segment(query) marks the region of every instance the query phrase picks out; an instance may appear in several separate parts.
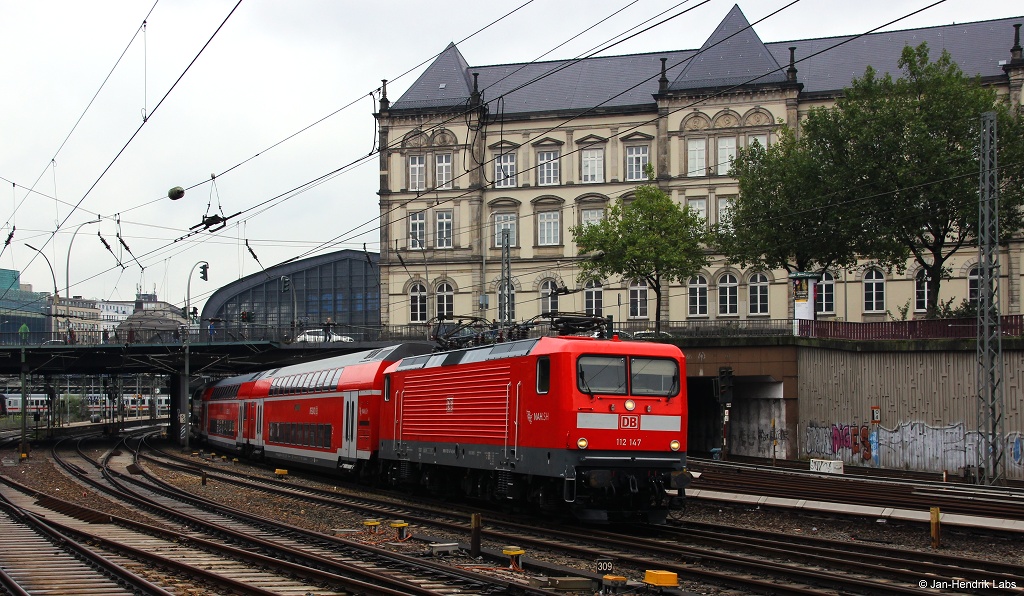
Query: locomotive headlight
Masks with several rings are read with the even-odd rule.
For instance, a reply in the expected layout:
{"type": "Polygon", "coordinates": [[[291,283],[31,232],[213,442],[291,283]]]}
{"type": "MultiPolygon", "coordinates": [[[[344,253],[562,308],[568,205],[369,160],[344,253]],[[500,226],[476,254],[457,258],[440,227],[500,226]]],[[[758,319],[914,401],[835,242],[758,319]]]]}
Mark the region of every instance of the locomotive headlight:
{"type": "Polygon", "coordinates": [[[627,399],[625,402],[625,407],[627,411],[632,411],[634,410],[636,405],[635,401],[631,399],[627,399]]]}
{"type": "Polygon", "coordinates": [[[588,446],[588,440],[582,437],[578,439],[576,444],[579,449],[586,449],[588,446]]]}
{"type": "Polygon", "coordinates": [[[653,412],[652,411],[652,407],[651,405],[647,405],[645,409],[647,413],[653,412]]]}
{"type": "Polygon", "coordinates": [[[681,445],[679,440],[672,440],[670,443],[670,449],[675,452],[675,451],[679,451],[681,445]]]}

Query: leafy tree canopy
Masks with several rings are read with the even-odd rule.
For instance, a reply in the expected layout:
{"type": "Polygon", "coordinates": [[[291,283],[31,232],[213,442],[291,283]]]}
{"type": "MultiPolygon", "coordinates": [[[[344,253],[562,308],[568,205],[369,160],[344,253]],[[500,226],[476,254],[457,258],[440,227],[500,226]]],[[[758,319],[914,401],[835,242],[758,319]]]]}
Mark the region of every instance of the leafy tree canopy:
{"type": "Polygon", "coordinates": [[[863,231],[856,210],[849,205],[835,204],[823,209],[823,203],[829,200],[826,189],[832,185],[817,149],[801,138],[799,142],[788,128],[780,128],[780,139],[767,149],[758,144],[740,151],[733,163],[732,175],[738,179],[740,194],[715,228],[715,241],[719,251],[731,261],[741,265],[767,269],[784,269],[791,273],[799,271],[822,271],[839,266],[850,266],[855,263],[863,231]]]}
{"type": "Polygon", "coordinates": [[[617,275],[626,280],[643,280],[655,293],[658,305],[656,312],[656,328],[660,330],[663,283],[683,282],[710,262],[706,248],[708,237],[704,220],[686,208],[682,208],[663,191],[651,184],[637,187],[633,198],[628,201],[619,200],[609,210],[604,219],[597,223],[572,227],[570,231],[573,235],[580,254],[590,254],[592,258],[581,261],[580,282],[617,275]]]}
{"type": "Polygon", "coordinates": [[[734,168],[742,193],[734,209],[733,234],[719,238],[723,251],[734,259],[771,266],[818,267],[851,265],[847,248],[862,257],[902,272],[909,260],[917,263],[927,274],[929,310],[937,309],[941,280],[949,276],[947,261],[963,247],[977,245],[979,148],[981,114],[996,111],[999,131],[1000,227],[1004,237],[1021,229],[1024,173],[1024,133],[1021,122],[992,88],[983,87],[978,79],[965,76],[946,51],[933,63],[926,44],[904,48],[899,63],[901,77],[879,76],[870,66],[833,107],[813,109],[802,123],[799,141],[786,137],[770,151],[748,151],[737,158],[734,168]],[[754,219],[757,207],[769,208],[760,229],[754,219]],[[771,230],[786,235],[771,242],[771,230]],[[754,240],[739,239],[740,232],[753,236],[754,240]]]}

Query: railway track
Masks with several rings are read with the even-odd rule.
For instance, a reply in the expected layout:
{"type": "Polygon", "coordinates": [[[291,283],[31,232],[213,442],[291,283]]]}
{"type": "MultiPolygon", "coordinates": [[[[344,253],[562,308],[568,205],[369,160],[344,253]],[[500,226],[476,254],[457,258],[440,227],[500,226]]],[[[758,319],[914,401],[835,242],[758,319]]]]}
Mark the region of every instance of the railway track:
{"type": "Polygon", "coordinates": [[[3,497],[0,504],[0,584],[6,592],[18,596],[49,593],[58,594],[83,594],[124,595],[143,594],[155,596],[171,596],[172,592],[168,592],[126,568],[114,556],[99,552],[93,547],[77,540],[63,530],[60,520],[45,518],[29,503],[19,503],[19,496],[1,490],[3,497]]]}
{"type": "MultiPolygon", "coordinates": [[[[874,594],[921,594],[920,581],[936,578],[963,578],[980,581],[999,579],[1024,587],[1024,567],[987,561],[973,561],[927,553],[916,553],[802,537],[765,533],[757,536],[732,528],[717,528],[687,524],[682,531],[669,528],[634,528],[628,536],[575,527],[529,525],[506,520],[496,520],[492,515],[483,534],[487,539],[573,558],[580,567],[591,568],[595,558],[604,557],[636,570],[659,569],[677,573],[679,577],[694,582],[727,586],[750,593],[796,594],[851,593],[874,594]],[[641,538],[635,534],[647,532],[656,537],[641,538]]],[[[451,533],[467,533],[466,522],[447,512],[380,501],[370,497],[339,496],[336,491],[324,491],[266,478],[257,479],[212,465],[200,471],[195,460],[170,465],[192,474],[204,474],[210,479],[289,498],[343,507],[361,507],[366,514],[399,516],[424,531],[436,529],[451,533]]]]}
{"type": "Polygon", "coordinates": [[[1001,519],[1024,520],[1024,492],[1017,488],[983,487],[958,483],[948,483],[830,475],[787,469],[774,469],[752,464],[738,464],[704,461],[695,463],[693,467],[701,472],[690,488],[795,499],[927,511],[932,507],[939,507],[942,512],[1001,519]]]}
{"type": "MultiPolygon", "coordinates": [[[[104,462],[95,462],[79,451],[80,465],[55,451],[54,456],[71,472],[94,487],[108,491],[176,527],[186,526],[189,530],[177,533],[191,551],[201,550],[230,560],[232,565],[244,565],[228,574],[228,580],[244,579],[244,583],[265,590],[257,593],[366,594],[551,594],[547,591],[521,586],[514,582],[387,551],[383,549],[274,522],[192,496],[158,482],[142,469],[127,450],[113,450],[104,462]],[[282,585],[287,578],[299,578],[305,585],[282,585]],[[101,488],[95,478],[88,477],[101,474],[108,486],[101,488]]],[[[151,534],[159,534],[170,540],[175,532],[150,530],[151,534]]],[[[178,553],[178,559],[185,559],[188,553],[178,553]]],[[[204,567],[218,566],[206,561],[204,567]]]]}

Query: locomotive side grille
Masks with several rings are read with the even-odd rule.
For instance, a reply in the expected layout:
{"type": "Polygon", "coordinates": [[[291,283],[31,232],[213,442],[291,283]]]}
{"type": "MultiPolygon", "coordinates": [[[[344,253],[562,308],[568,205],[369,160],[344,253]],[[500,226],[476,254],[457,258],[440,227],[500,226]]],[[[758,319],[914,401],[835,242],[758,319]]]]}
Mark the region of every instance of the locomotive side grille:
{"type": "Polygon", "coordinates": [[[506,363],[493,366],[482,366],[468,374],[452,375],[444,368],[426,369],[406,377],[402,402],[403,438],[413,436],[425,440],[439,440],[447,442],[471,442],[475,440],[499,441],[504,439],[508,428],[508,410],[511,405],[509,391],[511,380],[511,369],[506,363]]]}

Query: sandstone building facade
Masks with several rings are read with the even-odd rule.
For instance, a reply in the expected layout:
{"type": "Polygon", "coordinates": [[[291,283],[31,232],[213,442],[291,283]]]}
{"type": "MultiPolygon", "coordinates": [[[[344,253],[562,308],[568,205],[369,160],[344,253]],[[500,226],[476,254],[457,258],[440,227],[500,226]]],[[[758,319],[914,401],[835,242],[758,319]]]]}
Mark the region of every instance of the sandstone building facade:
{"type": "MultiPolygon", "coordinates": [[[[1022,17],[866,35],[763,43],[738,6],[732,9],[700,49],[546,62],[471,67],[453,43],[443,51],[396,102],[388,100],[386,86],[376,115],[380,129],[381,317],[383,324],[425,323],[438,315],[499,319],[503,231],[507,231],[511,284],[508,318],[519,321],[552,310],[609,316],[636,329],[654,325],[654,294],[640,282],[614,278],[578,285],[579,259],[569,227],[598,220],[616,199],[629,198],[651,164],[658,185],[679,203],[690,206],[713,225],[739,193],[736,181],[726,175],[738,148],[776,142],[780,126],[798,127],[800,119],[811,107],[828,105],[869,66],[898,75],[896,64],[903,46],[928,42],[934,59],[945,48],[968,76],[977,74],[1014,106],[1020,106],[1024,71],[1019,38],[1022,17]]],[[[720,256],[685,284],[669,286],[662,321],[782,319],[793,317],[791,284],[784,271],[739,269],[720,256]]],[[[817,317],[867,322],[924,312],[926,284],[916,267],[900,275],[865,266],[851,271],[828,271],[818,286],[817,317]]],[[[1021,245],[1013,244],[1001,254],[1001,303],[1006,314],[1020,313],[1021,245]]],[[[943,282],[941,299],[976,298],[976,251],[967,250],[954,259],[953,279],[943,282]]]]}

